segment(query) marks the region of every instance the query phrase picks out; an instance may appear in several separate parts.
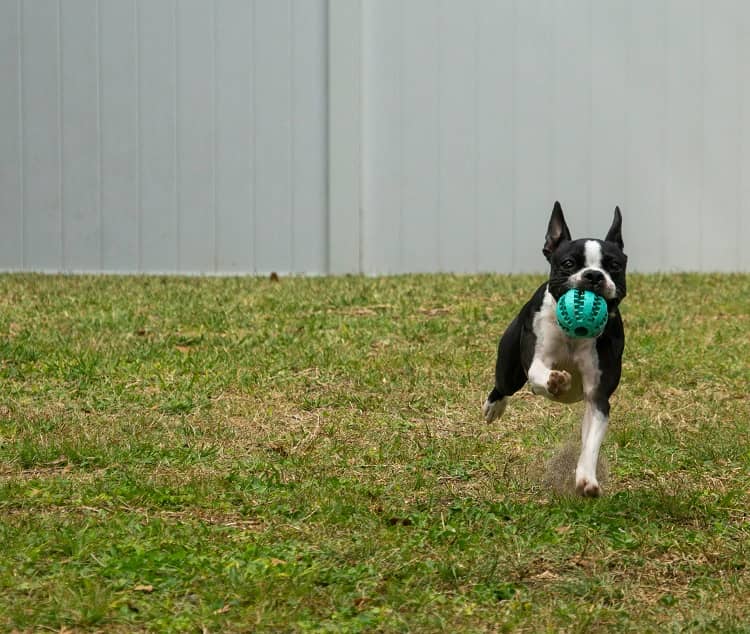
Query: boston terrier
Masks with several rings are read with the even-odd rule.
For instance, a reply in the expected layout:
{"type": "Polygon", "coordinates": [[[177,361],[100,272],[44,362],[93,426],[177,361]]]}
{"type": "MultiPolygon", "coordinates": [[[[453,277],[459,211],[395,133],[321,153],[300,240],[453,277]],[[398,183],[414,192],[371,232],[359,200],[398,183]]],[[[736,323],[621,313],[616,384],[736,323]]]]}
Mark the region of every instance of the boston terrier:
{"type": "Polygon", "coordinates": [[[553,400],[568,403],[584,400],[585,406],[582,424],[582,446],[575,474],[576,491],[583,496],[594,497],[600,495],[601,489],[596,476],[599,449],[607,429],[610,409],[609,399],[616,389],[620,380],[624,338],[623,324],[618,306],[626,294],[626,271],[627,257],[623,252],[620,209],[616,206],[612,224],[604,240],[590,239],[572,240],[560,203],[556,201],[549,221],[543,252],[550,264],[550,277],[524,306],[500,339],[495,374],[495,385],[483,406],[484,420],[491,422],[502,415],[510,397],[528,381],[533,392],[553,400]],[[580,339],[568,337],[557,324],[556,309],[558,299],[571,288],[590,290],[606,299],[609,315],[605,329],[598,338],[580,339]]]}

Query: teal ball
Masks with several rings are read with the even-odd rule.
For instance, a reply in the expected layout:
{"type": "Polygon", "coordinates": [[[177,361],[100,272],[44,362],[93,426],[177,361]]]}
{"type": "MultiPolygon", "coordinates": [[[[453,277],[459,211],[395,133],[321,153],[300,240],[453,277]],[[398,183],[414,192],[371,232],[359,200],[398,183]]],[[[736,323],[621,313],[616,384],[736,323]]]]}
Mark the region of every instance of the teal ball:
{"type": "Polygon", "coordinates": [[[608,309],[606,301],[603,297],[587,290],[571,289],[561,296],[557,303],[556,315],[558,324],[565,334],[573,338],[592,338],[597,337],[603,332],[608,320],[608,309]]]}

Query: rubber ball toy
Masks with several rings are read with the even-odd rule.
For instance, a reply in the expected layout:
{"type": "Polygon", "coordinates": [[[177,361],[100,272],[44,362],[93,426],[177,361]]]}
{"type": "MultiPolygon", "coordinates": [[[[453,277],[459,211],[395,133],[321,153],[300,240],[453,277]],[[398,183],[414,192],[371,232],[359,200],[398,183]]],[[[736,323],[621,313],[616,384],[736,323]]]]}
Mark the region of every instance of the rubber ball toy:
{"type": "Polygon", "coordinates": [[[560,327],[570,338],[592,338],[597,337],[604,331],[608,318],[608,309],[606,301],[603,297],[587,290],[575,289],[570,289],[558,299],[556,312],[557,320],[560,327]]]}

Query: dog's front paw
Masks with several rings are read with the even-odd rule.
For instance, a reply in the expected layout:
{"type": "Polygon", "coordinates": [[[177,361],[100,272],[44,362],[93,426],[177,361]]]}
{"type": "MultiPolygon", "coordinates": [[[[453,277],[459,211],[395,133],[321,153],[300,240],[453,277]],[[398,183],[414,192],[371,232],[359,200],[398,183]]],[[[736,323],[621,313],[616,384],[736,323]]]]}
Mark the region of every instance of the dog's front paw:
{"type": "Polygon", "coordinates": [[[596,480],[591,480],[585,477],[577,478],[576,485],[576,490],[579,495],[586,497],[599,497],[601,494],[601,488],[596,480]]]}
{"type": "Polygon", "coordinates": [[[569,372],[562,370],[564,371],[551,370],[547,384],[547,391],[553,396],[558,396],[568,391],[571,387],[572,378],[569,372]]]}

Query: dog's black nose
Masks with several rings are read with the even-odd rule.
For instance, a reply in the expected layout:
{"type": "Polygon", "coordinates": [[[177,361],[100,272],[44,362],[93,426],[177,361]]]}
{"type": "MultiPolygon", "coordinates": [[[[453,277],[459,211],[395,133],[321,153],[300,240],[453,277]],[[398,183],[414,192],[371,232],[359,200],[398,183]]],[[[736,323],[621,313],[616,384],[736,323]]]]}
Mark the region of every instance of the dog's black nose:
{"type": "Polygon", "coordinates": [[[604,275],[601,271],[595,270],[588,270],[583,273],[583,278],[588,282],[593,285],[601,283],[604,279],[604,275]]]}

